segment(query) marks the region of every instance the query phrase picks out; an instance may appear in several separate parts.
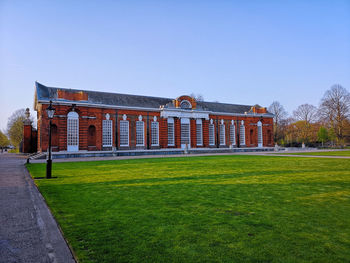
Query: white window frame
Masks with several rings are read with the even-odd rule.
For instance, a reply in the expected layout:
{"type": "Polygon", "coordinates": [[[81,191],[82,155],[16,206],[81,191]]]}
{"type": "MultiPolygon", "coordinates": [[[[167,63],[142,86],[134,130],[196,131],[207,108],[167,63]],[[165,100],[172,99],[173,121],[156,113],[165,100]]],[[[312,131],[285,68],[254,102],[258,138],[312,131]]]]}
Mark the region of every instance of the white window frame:
{"type": "Polygon", "coordinates": [[[257,125],[258,131],[258,147],[263,147],[263,136],[262,125],[261,121],[258,121],[257,125]]]}
{"type": "Polygon", "coordinates": [[[191,130],[190,119],[188,118],[181,118],[180,123],[180,133],[181,139],[180,137],[181,144],[181,148],[185,148],[186,146],[189,148],[191,148],[191,130]],[[186,132],[187,128],[188,126],[188,132],[186,132]],[[186,130],[185,128],[186,126],[186,130]]]}
{"type": "Polygon", "coordinates": [[[167,123],[168,121],[168,146],[175,146],[175,129],[174,118],[168,118],[167,123]],[[170,128],[171,127],[173,128],[170,128]]]}
{"type": "Polygon", "coordinates": [[[210,124],[209,125],[209,144],[210,146],[214,146],[215,144],[215,127],[211,120],[210,124]]]}
{"type": "Polygon", "coordinates": [[[221,120],[220,129],[220,145],[226,145],[226,135],[225,124],[223,120],[221,120]]]}
{"type": "Polygon", "coordinates": [[[129,146],[129,121],[125,120],[121,120],[120,123],[119,128],[120,126],[119,132],[120,146],[122,147],[129,146]],[[127,144],[123,143],[122,142],[122,135],[124,136],[123,132],[126,132],[125,137],[126,135],[127,140],[127,144]],[[126,125],[126,127],[122,127],[125,125],[126,125]],[[127,128],[124,130],[122,129],[127,128]]]}
{"type": "Polygon", "coordinates": [[[236,137],[235,126],[234,121],[232,121],[230,127],[230,139],[231,145],[236,145],[236,137]]]}
{"type": "Polygon", "coordinates": [[[102,127],[102,143],[103,147],[112,147],[113,143],[113,122],[114,121],[106,119],[108,120],[103,120],[102,127]]]}
{"type": "Polygon", "coordinates": [[[159,122],[155,121],[152,121],[151,124],[151,146],[159,146],[159,122]],[[155,136],[157,137],[154,137],[155,136]]]}
{"type": "Polygon", "coordinates": [[[79,149],[79,116],[77,112],[73,111],[72,111],[68,113],[67,118],[67,151],[78,151],[79,149]]]}
{"type": "Polygon", "coordinates": [[[202,119],[196,119],[196,134],[197,146],[203,146],[203,132],[202,119]]]}
{"type": "Polygon", "coordinates": [[[136,121],[136,146],[143,146],[145,145],[144,140],[145,142],[144,137],[145,137],[144,134],[144,122],[142,121],[136,121]],[[142,138],[142,143],[140,143],[140,142],[142,138]]]}
{"type": "Polygon", "coordinates": [[[245,127],[244,122],[242,119],[240,126],[240,145],[244,145],[242,146],[246,145],[245,140],[246,140],[245,135],[245,127]]]}

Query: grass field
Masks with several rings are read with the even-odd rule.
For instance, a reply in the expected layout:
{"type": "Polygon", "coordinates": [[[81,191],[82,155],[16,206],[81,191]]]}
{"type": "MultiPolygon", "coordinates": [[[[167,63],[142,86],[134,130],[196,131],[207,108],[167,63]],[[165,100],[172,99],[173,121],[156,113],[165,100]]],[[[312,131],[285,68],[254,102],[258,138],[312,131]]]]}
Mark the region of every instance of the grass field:
{"type": "Polygon", "coordinates": [[[305,155],[322,156],[350,156],[350,150],[347,150],[343,151],[331,151],[313,152],[309,152],[291,153],[283,153],[283,154],[300,155],[305,155]]]}
{"type": "MultiPolygon", "coordinates": [[[[53,175],[59,178],[49,180],[43,179],[35,181],[54,214],[71,246],[81,262],[350,262],[350,160],[344,159],[275,157],[271,156],[235,156],[188,157],[69,163],[53,163],[53,175]]],[[[45,177],[45,164],[31,164],[27,166],[33,177],[45,177]]]]}

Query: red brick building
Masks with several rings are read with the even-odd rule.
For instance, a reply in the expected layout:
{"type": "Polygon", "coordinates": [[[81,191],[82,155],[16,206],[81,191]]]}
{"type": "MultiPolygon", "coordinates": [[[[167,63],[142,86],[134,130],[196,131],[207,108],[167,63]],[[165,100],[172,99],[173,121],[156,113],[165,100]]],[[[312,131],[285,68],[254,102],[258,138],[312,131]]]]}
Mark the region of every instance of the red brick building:
{"type": "Polygon", "coordinates": [[[221,148],[244,147],[273,147],[273,115],[260,106],[252,106],[199,101],[189,96],[180,96],[175,99],[80,90],[48,87],[36,82],[34,107],[37,112],[37,143],[38,151],[46,151],[48,147],[48,129],[49,121],[46,110],[51,99],[56,110],[52,123],[52,151],[59,151],[80,152],[87,151],[142,150],[150,149],[173,148],[221,148]]]}

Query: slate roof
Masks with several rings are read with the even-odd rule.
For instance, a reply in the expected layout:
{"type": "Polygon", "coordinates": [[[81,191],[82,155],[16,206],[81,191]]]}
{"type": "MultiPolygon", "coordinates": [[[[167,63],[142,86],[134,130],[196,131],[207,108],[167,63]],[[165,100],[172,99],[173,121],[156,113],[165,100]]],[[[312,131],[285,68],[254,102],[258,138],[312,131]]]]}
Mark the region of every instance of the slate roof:
{"type": "MultiPolygon", "coordinates": [[[[88,94],[88,101],[79,101],[79,104],[96,104],[116,106],[138,107],[159,109],[162,106],[169,108],[173,107],[173,100],[175,99],[147,96],[131,95],[127,94],[113,93],[101,92],[85,90],[68,89],[64,88],[48,87],[35,81],[36,95],[35,102],[47,101],[51,100],[54,102],[73,102],[69,100],[58,98],[57,91],[60,90],[74,92],[84,92],[88,94]]],[[[242,113],[249,112],[251,105],[242,105],[213,102],[197,101],[197,110],[202,110],[214,112],[229,113],[242,113]]]]}

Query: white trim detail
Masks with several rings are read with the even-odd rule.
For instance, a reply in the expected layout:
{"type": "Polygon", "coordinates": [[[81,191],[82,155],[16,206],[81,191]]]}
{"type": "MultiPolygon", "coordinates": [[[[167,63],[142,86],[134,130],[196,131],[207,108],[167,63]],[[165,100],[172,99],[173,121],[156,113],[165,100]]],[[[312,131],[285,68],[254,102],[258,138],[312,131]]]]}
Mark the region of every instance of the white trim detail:
{"type": "Polygon", "coordinates": [[[174,117],[181,118],[185,118],[204,119],[209,120],[209,113],[205,112],[197,112],[189,110],[181,110],[179,109],[175,110],[165,109],[161,111],[161,117],[165,118],[174,117]]]}
{"type": "MultiPolygon", "coordinates": [[[[89,103],[81,103],[74,101],[77,107],[81,106],[86,107],[102,108],[115,109],[123,109],[149,111],[155,112],[159,112],[161,113],[161,117],[163,117],[162,112],[167,111],[176,111],[180,113],[181,109],[168,109],[168,107],[165,111],[164,107],[158,108],[137,107],[123,106],[119,106],[103,104],[89,103]]],[[[230,116],[243,117],[251,116],[256,117],[270,118],[274,118],[274,115],[270,113],[261,114],[253,113],[229,113],[225,112],[203,111],[199,111],[195,110],[197,114],[204,114],[208,116],[207,118],[203,117],[199,117],[208,120],[209,118],[209,114],[230,116]]],[[[54,100],[52,105],[67,105],[71,106],[72,105],[72,101],[68,102],[56,100],[54,100]]],[[[38,100],[37,104],[49,104],[49,100],[38,100]]],[[[186,110],[182,110],[188,112],[186,113],[191,113],[193,110],[192,111],[186,110]]],[[[168,116],[164,116],[165,119],[168,116]]],[[[170,116],[173,117],[178,117],[176,116],[170,116]]],[[[193,117],[196,118],[198,117],[193,117]]]]}
{"type": "Polygon", "coordinates": [[[123,121],[126,121],[127,119],[127,115],[125,114],[123,114],[123,121]]]}

